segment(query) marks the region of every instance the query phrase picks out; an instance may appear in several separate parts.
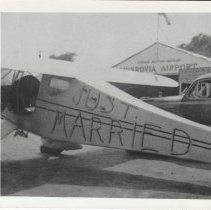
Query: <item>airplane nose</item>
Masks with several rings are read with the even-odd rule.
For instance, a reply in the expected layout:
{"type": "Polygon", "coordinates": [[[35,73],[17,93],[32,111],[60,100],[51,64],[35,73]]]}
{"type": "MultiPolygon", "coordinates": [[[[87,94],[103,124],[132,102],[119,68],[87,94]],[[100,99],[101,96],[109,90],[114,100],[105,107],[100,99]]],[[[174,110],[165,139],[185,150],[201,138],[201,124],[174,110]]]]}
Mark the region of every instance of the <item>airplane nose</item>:
{"type": "Polygon", "coordinates": [[[11,85],[5,85],[1,86],[1,112],[3,112],[9,102],[9,97],[11,89],[11,85]]]}
{"type": "Polygon", "coordinates": [[[21,114],[33,112],[35,109],[35,104],[39,89],[40,84],[39,80],[35,77],[31,75],[27,75],[14,82],[13,81],[12,87],[10,93],[10,100],[9,100],[12,107],[13,112],[21,114]]]}

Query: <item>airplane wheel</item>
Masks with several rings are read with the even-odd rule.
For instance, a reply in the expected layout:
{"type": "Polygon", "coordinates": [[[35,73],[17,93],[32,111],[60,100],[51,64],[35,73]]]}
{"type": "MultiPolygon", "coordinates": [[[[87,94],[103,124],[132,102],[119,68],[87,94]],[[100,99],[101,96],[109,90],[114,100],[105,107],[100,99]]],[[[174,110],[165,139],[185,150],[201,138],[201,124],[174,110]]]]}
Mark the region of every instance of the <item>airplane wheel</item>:
{"type": "Polygon", "coordinates": [[[126,153],[130,155],[134,155],[137,154],[137,151],[129,150],[125,150],[126,153]]]}
{"type": "Polygon", "coordinates": [[[44,146],[40,146],[40,152],[43,154],[60,155],[59,154],[64,150],[60,149],[51,148],[44,146]]]}

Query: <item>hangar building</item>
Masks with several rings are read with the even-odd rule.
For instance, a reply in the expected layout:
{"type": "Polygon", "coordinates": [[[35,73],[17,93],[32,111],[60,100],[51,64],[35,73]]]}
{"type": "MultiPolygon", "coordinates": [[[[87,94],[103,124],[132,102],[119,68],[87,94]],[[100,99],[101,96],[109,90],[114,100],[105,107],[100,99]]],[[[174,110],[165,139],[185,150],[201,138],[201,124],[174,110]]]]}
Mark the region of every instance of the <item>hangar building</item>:
{"type": "MultiPolygon", "coordinates": [[[[150,87],[145,86],[139,87],[130,86],[121,87],[131,94],[138,97],[149,96],[153,97],[157,97],[160,91],[164,95],[162,96],[176,95],[184,89],[187,85],[191,84],[194,79],[203,74],[211,72],[211,59],[204,56],[200,55],[178,48],[169,46],[165,44],[159,42],[155,42],[155,43],[141,51],[135,54],[113,66],[113,68],[128,71],[145,72],[157,74],[169,77],[179,82],[180,87],[176,88],[150,87]]],[[[123,86],[123,84],[119,84],[116,86],[123,86]]]]}

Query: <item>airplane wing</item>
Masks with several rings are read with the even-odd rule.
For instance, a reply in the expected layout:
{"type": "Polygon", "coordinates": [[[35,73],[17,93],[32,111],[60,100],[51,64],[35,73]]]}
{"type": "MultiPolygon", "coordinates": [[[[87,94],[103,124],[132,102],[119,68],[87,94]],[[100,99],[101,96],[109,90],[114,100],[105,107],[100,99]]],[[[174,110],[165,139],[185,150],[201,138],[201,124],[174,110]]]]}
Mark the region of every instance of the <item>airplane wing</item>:
{"type": "MultiPolygon", "coordinates": [[[[18,70],[22,70],[30,72],[43,73],[60,76],[64,76],[76,78],[82,75],[88,75],[90,71],[85,64],[81,65],[81,64],[58,60],[48,59],[28,59],[30,60],[22,59],[16,59],[10,60],[7,59],[2,61],[2,67],[5,67],[10,70],[12,69],[18,70]]],[[[92,69],[93,74],[96,79],[98,79],[109,82],[116,83],[134,84],[139,85],[159,86],[166,87],[177,87],[180,85],[175,80],[168,78],[164,76],[148,73],[138,72],[129,71],[112,68],[105,68],[101,69],[92,69]]],[[[93,68],[95,67],[90,67],[93,68]]]]}
{"type": "Polygon", "coordinates": [[[50,59],[27,59],[29,60],[16,58],[12,59],[8,59],[2,60],[1,66],[1,70],[6,70],[4,69],[11,70],[21,71],[39,74],[41,74],[44,72],[47,74],[55,75],[72,77],[76,77],[78,73],[77,68],[77,66],[72,64],[72,63],[65,61],[56,60],[50,59]]]}
{"type": "Polygon", "coordinates": [[[144,85],[153,86],[172,87],[177,87],[180,85],[176,81],[167,77],[150,73],[137,72],[131,71],[123,70],[112,68],[113,69],[109,69],[106,73],[106,81],[116,83],[122,83],[129,84],[144,85]]]}

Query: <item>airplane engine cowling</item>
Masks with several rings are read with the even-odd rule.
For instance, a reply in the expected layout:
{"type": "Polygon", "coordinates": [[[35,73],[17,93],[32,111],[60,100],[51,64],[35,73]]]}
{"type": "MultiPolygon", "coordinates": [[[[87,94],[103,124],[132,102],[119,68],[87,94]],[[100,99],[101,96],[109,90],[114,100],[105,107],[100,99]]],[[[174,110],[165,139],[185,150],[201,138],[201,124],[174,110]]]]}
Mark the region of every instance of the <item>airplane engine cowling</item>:
{"type": "Polygon", "coordinates": [[[33,107],[35,106],[35,102],[38,95],[39,90],[40,82],[37,78],[31,75],[27,75],[13,82],[11,86],[9,100],[9,105],[13,112],[18,114],[19,113],[27,113],[26,108],[29,107],[33,107]]]}

